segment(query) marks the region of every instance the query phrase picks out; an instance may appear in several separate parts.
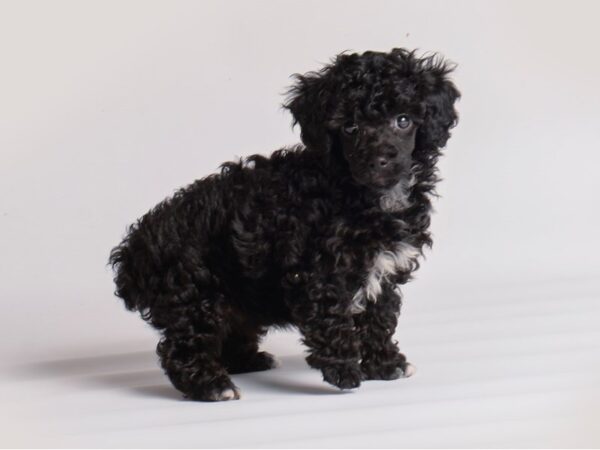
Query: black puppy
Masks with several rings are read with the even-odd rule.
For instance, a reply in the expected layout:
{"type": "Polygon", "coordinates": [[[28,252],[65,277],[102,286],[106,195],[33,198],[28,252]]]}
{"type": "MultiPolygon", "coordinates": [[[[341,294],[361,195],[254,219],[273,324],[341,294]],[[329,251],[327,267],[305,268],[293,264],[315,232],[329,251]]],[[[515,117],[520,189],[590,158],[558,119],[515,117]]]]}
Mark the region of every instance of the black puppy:
{"type": "Polygon", "coordinates": [[[211,401],[237,399],[240,393],[227,374],[263,370],[275,367],[272,355],[257,350],[259,342],[269,326],[297,326],[308,349],[307,364],[322,371],[324,380],[342,389],[357,388],[363,379],[391,379],[410,375],[413,370],[392,340],[401,303],[398,285],[408,281],[424,245],[430,245],[430,199],[437,181],[435,164],[458,118],[453,105],[460,94],[447,76],[453,68],[436,55],[420,58],[405,49],[394,49],[389,53],[341,54],[319,71],[297,76],[286,105],[301,128],[302,145],[280,150],[267,157],[256,155],[223,164],[221,172],[196,181],[155,207],[129,228],[126,238],[111,253],[110,262],[115,270],[116,294],[163,334],[156,350],[173,385],[191,399],[211,401]]]}

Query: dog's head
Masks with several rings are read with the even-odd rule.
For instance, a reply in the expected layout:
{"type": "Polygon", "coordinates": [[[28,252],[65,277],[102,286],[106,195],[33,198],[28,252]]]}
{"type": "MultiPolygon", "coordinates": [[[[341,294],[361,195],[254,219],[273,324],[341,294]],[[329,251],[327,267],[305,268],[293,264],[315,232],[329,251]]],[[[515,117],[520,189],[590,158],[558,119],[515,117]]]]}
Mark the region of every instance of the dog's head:
{"type": "Polygon", "coordinates": [[[427,160],[427,153],[435,153],[444,146],[457,119],[454,103],[461,94],[447,77],[454,67],[436,55],[419,58],[412,52],[402,49],[393,49],[390,53],[368,52],[361,54],[341,54],[319,71],[295,76],[296,82],[289,92],[289,97],[284,106],[290,110],[294,118],[294,124],[300,124],[302,140],[307,147],[325,152],[338,152],[343,156],[356,183],[377,189],[388,188],[409,177],[415,160],[427,160]]]}

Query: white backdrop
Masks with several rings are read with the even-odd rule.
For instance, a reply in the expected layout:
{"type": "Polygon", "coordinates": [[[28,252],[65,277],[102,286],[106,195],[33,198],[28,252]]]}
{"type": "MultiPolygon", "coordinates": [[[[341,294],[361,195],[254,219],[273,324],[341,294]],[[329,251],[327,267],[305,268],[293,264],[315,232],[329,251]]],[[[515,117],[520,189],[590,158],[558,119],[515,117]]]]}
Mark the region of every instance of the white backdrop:
{"type": "Polygon", "coordinates": [[[577,289],[600,275],[600,210],[598,206],[600,153],[600,60],[598,54],[600,3],[592,1],[248,1],[0,2],[0,299],[3,336],[0,351],[4,362],[67,357],[72,354],[134,347],[134,342],[153,342],[153,334],[135,315],[126,313],[112,294],[111,274],[106,265],[109,250],[120,241],[126,226],[174,190],[214,171],[222,161],[254,153],[266,153],[298,141],[298,130],[290,130],[290,116],[279,108],[291,74],[315,69],[341,50],[388,50],[396,46],[439,52],[458,64],[454,80],[464,96],[458,105],[460,120],[440,165],[442,176],[433,224],[435,243],[414,283],[406,288],[406,302],[443,302],[444,293],[479,286],[489,290],[560,281],[577,289]]]}

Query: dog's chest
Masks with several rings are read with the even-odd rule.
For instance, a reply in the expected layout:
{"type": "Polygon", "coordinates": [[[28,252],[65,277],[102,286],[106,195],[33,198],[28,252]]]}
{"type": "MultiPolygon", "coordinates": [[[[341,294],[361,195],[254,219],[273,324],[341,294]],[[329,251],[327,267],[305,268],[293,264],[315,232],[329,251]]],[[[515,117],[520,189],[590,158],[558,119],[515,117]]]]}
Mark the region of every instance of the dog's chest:
{"type": "Polygon", "coordinates": [[[401,272],[409,272],[413,270],[417,259],[420,254],[419,250],[415,247],[407,243],[399,242],[391,250],[382,250],[375,255],[365,275],[364,280],[361,286],[353,296],[351,304],[351,311],[354,313],[359,313],[365,310],[367,302],[376,302],[383,289],[383,285],[391,275],[401,272]]]}

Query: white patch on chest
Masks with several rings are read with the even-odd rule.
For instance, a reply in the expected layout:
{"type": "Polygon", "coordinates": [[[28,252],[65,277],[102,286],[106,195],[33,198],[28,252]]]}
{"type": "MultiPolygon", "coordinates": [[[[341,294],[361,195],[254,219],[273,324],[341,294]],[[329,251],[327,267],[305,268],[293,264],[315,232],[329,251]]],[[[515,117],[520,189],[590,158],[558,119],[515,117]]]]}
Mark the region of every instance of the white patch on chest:
{"type": "Polygon", "coordinates": [[[365,310],[367,301],[375,302],[381,293],[383,284],[387,277],[400,271],[413,271],[416,260],[421,252],[415,247],[406,243],[401,242],[396,244],[393,250],[385,250],[378,253],[374,258],[372,265],[367,274],[365,282],[353,297],[351,305],[351,312],[355,314],[359,313],[365,310]]]}

